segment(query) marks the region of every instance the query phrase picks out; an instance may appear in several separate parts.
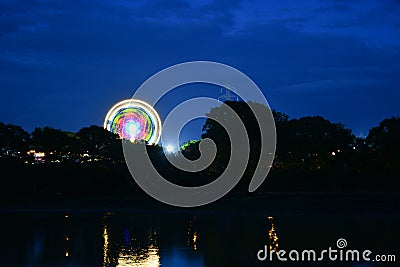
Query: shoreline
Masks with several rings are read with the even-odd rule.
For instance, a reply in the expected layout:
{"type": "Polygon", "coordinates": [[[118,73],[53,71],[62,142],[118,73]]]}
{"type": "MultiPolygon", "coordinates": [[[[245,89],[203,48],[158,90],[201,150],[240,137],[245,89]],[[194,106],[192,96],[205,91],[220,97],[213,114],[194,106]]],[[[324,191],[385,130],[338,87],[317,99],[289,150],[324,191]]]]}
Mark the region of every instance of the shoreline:
{"type": "Polygon", "coordinates": [[[269,193],[235,194],[225,196],[214,202],[203,206],[187,208],[170,206],[160,202],[148,196],[97,196],[79,197],[75,196],[67,197],[63,196],[34,198],[32,197],[13,199],[0,199],[0,213],[19,212],[112,212],[142,212],[165,213],[222,213],[243,214],[264,213],[268,212],[281,214],[288,213],[292,214],[297,213],[324,213],[328,214],[341,213],[356,213],[360,214],[367,213],[400,214],[400,192],[316,192],[312,193],[308,192],[273,192],[269,193]]]}

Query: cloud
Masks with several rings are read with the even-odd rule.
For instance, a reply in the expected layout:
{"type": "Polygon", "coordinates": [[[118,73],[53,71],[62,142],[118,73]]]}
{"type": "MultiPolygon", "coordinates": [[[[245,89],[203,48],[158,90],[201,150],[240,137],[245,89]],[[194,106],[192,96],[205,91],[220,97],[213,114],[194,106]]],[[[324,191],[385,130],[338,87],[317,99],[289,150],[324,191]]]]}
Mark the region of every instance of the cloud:
{"type": "Polygon", "coordinates": [[[159,70],[177,63],[193,60],[206,60],[217,61],[231,65],[245,72],[263,89],[273,105],[292,115],[303,114],[316,108],[324,114],[337,114],[323,94],[344,93],[349,94],[335,100],[344,102],[349,111],[363,108],[369,101],[355,103],[353,107],[348,100],[358,96],[363,90],[376,99],[378,92],[388,95],[388,103],[370,110],[368,114],[391,112],[399,99],[397,88],[399,82],[400,40],[391,38],[392,30],[395,26],[396,18],[384,19],[382,36],[375,36],[375,30],[370,29],[372,22],[383,16],[384,5],[380,4],[369,22],[363,16],[372,12],[368,5],[364,8],[364,2],[341,3],[349,8],[334,8],[334,1],[289,4],[284,2],[242,1],[227,2],[215,1],[190,2],[186,1],[161,2],[135,1],[100,1],[95,4],[90,1],[71,2],[67,1],[32,2],[23,5],[0,3],[0,22],[3,26],[0,30],[0,82],[2,86],[1,97],[10,100],[0,107],[0,120],[6,120],[32,127],[39,120],[60,128],[76,130],[85,122],[91,125],[94,117],[99,123],[99,115],[114,102],[130,96],[141,83],[159,70]],[[27,121],[22,114],[10,112],[16,104],[33,105],[32,100],[36,106],[49,107],[49,113],[40,111],[35,119],[27,121]],[[54,102],[60,107],[57,117],[50,113],[54,102]],[[74,97],[59,98],[59,92],[65,92],[74,97]],[[378,39],[367,43],[368,38],[378,39]],[[379,41],[379,46],[370,45],[379,41]],[[70,110],[70,106],[81,107],[70,110]]]}

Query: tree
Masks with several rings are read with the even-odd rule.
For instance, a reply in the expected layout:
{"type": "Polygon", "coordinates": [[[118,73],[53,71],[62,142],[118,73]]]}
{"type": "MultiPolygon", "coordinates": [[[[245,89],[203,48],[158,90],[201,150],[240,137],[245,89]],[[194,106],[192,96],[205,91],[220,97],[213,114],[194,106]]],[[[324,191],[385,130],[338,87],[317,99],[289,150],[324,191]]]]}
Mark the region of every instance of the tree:
{"type": "Polygon", "coordinates": [[[22,127],[11,124],[5,124],[0,122],[0,150],[1,154],[6,155],[10,155],[16,156],[25,155],[29,148],[29,139],[30,139],[29,135],[22,127]]]}
{"type": "Polygon", "coordinates": [[[368,135],[366,139],[370,147],[380,156],[398,157],[400,149],[400,117],[391,117],[384,120],[380,122],[378,126],[374,127],[370,130],[368,135]]]}
{"type": "Polygon", "coordinates": [[[87,153],[93,155],[97,155],[104,158],[112,158],[118,160],[122,159],[122,148],[121,141],[118,135],[110,132],[102,127],[91,125],[90,127],[86,127],[82,128],[77,132],[76,136],[78,140],[79,148],[80,153],[87,153]]]}
{"type": "Polygon", "coordinates": [[[200,157],[200,153],[199,146],[200,140],[190,140],[182,145],[180,149],[181,149],[183,155],[187,158],[193,160],[197,159],[200,157]]]}
{"type": "MultiPolygon", "coordinates": [[[[261,134],[257,119],[249,105],[250,104],[258,111],[265,112],[270,112],[269,108],[259,103],[247,103],[242,101],[225,101],[224,103],[234,110],[234,111],[240,118],[244,125],[249,142],[250,152],[248,163],[243,177],[235,189],[237,191],[246,192],[251,178],[258,164],[261,150],[261,134]]],[[[208,169],[209,175],[219,176],[224,171],[230,160],[231,146],[233,145],[230,141],[229,136],[224,127],[214,120],[209,118],[204,124],[202,138],[210,138],[214,140],[217,148],[217,153],[216,158],[208,169]]],[[[226,108],[220,107],[213,108],[207,116],[216,118],[224,123],[228,123],[234,119],[233,116],[226,112],[226,108]]],[[[278,113],[284,121],[287,117],[282,113],[278,113]]]]}
{"type": "Polygon", "coordinates": [[[285,142],[287,151],[281,151],[284,153],[290,153],[298,159],[308,158],[313,154],[319,154],[326,155],[343,151],[350,149],[355,142],[355,138],[350,129],[346,129],[344,125],[340,123],[333,123],[319,116],[309,116],[307,117],[303,117],[299,119],[293,119],[288,122],[286,132],[280,136],[282,138],[278,142],[285,142]]]}
{"type": "Polygon", "coordinates": [[[391,117],[384,120],[380,122],[378,126],[374,127],[370,130],[366,140],[367,145],[369,146],[372,151],[373,163],[377,170],[376,176],[387,177],[392,176],[398,178],[400,171],[400,125],[400,117],[391,117]]]}
{"type": "MultiPolygon", "coordinates": [[[[319,116],[311,116],[298,119],[289,119],[288,115],[275,111],[271,111],[274,117],[277,135],[277,146],[274,163],[271,172],[270,182],[265,189],[269,189],[271,185],[280,190],[328,190],[341,188],[342,183],[349,174],[349,169],[346,163],[355,143],[355,135],[341,123],[333,123],[319,116]]],[[[239,116],[245,125],[250,145],[250,157],[244,177],[236,188],[241,191],[247,191],[248,183],[256,167],[259,160],[261,136],[257,121],[249,106],[244,102],[226,102],[239,116]]],[[[228,136],[223,127],[213,120],[207,119],[203,128],[204,132],[202,138],[208,137],[216,142],[218,151],[216,159],[213,163],[209,173],[221,173],[229,161],[230,151],[230,144],[228,136]]],[[[230,121],[229,115],[220,108],[215,108],[209,113],[223,121],[230,121]]],[[[267,113],[267,107],[263,107],[267,113]]]]}
{"type": "Polygon", "coordinates": [[[44,152],[45,154],[46,161],[51,162],[56,161],[60,161],[73,160],[74,149],[75,145],[75,137],[73,133],[66,132],[59,129],[55,129],[47,126],[43,128],[35,128],[31,135],[31,147],[38,152],[44,152]]]}

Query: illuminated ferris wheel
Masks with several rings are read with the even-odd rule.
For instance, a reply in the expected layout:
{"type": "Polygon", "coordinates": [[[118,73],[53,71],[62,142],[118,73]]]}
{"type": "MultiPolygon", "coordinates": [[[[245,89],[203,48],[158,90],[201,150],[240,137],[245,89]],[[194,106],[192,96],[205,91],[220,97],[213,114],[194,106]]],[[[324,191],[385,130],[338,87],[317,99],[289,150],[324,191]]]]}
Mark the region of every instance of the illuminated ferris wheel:
{"type": "Polygon", "coordinates": [[[159,142],[161,134],[161,121],[159,115],[153,107],[144,101],[136,99],[127,99],[117,103],[110,109],[105,118],[104,124],[104,128],[111,132],[118,134],[121,139],[130,140],[131,142],[140,141],[145,141],[149,144],[156,144],[159,142]]]}

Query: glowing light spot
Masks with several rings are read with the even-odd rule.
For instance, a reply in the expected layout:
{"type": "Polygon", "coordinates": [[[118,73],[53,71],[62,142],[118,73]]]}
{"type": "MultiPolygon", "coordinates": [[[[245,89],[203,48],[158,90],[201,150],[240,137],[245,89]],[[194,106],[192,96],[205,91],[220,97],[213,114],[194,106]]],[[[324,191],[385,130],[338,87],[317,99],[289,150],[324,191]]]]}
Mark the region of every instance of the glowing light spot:
{"type": "Polygon", "coordinates": [[[166,147],[166,151],[170,153],[174,151],[174,147],[171,145],[167,145],[166,147]]]}
{"type": "Polygon", "coordinates": [[[197,239],[197,233],[195,232],[194,231],[193,242],[196,243],[197,239]]]}
{"type": "Polygon", "coordinates": [[[193,248],[195,250],[197,250],[197,242],[196,244],[197,238],[197,232],[194,232],[193,239],[193,245],[194,243],[193,248]]]}
{"type": "Polygon", "coordinates": [[[136,136],[138,133],[140,129],[139,130],[137,124],[132,123],[132,124],[129,125],[129,132],[132,133],[133,136],[136,136]]]}

